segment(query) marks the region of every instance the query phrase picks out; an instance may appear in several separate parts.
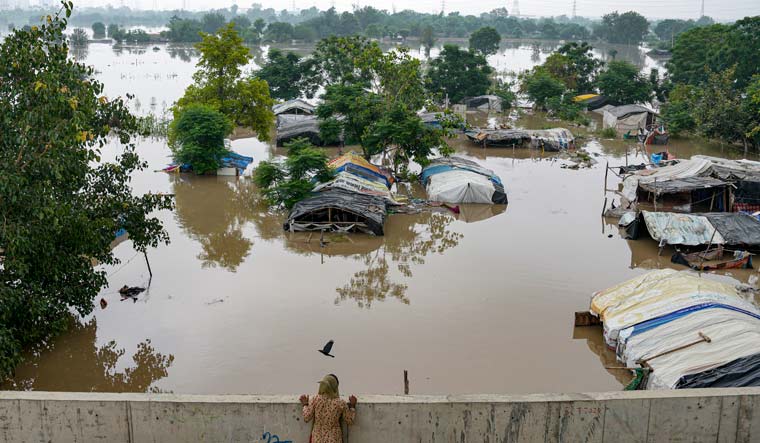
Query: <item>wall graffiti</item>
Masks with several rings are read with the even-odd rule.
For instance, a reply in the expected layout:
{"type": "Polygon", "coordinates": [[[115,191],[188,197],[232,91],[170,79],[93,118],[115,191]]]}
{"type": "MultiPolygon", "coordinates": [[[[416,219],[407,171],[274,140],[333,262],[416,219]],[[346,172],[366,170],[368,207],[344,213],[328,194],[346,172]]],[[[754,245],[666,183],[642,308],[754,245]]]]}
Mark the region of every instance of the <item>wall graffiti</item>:
{"type": "Polygon", "coordinates": [[[280,440],[280,439],[277,435],[271,434],[269,433],[271,432],[266,432],[262,435],[262,439],[267,443],[292,443],[292,441],[290,440],[280,440]]]}

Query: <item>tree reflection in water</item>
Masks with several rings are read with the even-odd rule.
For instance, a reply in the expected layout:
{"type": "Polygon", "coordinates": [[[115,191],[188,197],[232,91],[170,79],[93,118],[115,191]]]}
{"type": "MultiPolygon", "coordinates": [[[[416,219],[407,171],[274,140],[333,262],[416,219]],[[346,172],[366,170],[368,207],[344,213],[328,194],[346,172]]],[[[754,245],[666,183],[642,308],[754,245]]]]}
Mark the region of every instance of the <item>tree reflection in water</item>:
{"type": "Polygon", "coordinates": [[[394,298],[405,304],[411,303],[406,295],[407,285],[392,281],[389,259],[404,277],[411,278],[413,265],[421,265],[425,263],[425,257],[434,253],[440,254],[458,245],[464,235],[448,230],[449,226],[455,219],[451,214],[436,212],[423,212],[415,215],[392,215],[386,223],[386,234],[378,250],[363,255],[363,260],[367,268],[354,274],[347,285],[335,289],[339,294],[334,303],[338,304],[348,299],[353,299],[360,308],[371,308],[373,301],[382,301],[389,297],[394,298]]]}
{"type": "Polygon", "coordinates": [[[191,62],[193,57],[198,55],[198,51],[191,47],[177,46],[168,46],[167,50],[169,54],[172,59],[177,58],[184,62],[191,62]]]}
{"type": "Polygon", "coordinates": [[[249,254],[253,242],[244,236],[242,227],[254,217],[248,205],[241,203],[250,197],[250,184],[246,181],[239,181],[236,177],[194,176],[190,174],[173,174],[172,179],[176,205],[176,215],[179,224],[189,236],[200,243],[203,251],[198,255],[203,267],[220,266],[234,272],[249,254]]]}
{"type": "Polygon", "coordinates": [[[157,352],[148,339],[137,345],[137,350],[132,357],[133,364],[118,372],[117,366],[125,366],[121,359],[127,353],[113,341],[99,347],[96,344],[97,323],[94,318],[84,324],[74,320],[66,333],[58,337],[50,347],[27,357],[17,369],[15,377],[2,385],[2,389],[60,391],[123,392],[160,392],[155,383],[168,375],[168,370],[174,362],[174,356],[157,352]]]}

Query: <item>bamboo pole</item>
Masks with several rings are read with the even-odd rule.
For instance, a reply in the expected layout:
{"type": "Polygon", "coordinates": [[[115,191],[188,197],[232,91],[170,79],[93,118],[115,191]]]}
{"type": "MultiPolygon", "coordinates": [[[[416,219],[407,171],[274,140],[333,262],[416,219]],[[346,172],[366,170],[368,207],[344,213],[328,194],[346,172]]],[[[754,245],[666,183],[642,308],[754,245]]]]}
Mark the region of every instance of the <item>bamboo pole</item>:
{"type": "Polygon", "coordinates": [[[409,385],[408,372],[406,369],[403,371],[404,375],[404,394],[407,395],[409,394],[409,385]]]}

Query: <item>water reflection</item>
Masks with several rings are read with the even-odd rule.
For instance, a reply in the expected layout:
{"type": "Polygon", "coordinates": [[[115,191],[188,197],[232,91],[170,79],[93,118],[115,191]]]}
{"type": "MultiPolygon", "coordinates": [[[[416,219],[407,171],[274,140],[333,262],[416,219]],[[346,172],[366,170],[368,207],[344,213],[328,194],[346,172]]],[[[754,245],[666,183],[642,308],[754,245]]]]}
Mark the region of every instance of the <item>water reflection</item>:
{"type": "Polygon", "coordinates": [[[3,385],[1,389],[56,391],[129,392],[160,392],[154,384],[168,375],[168,370],[174,362],[174,356],[161,354],[152,345],[150,340],[141,341],[131,359],[133,364],[117,371],[118,366],[126,366],[123,357],[127,354],[124,349],[118,347],[114,340],[102,346],[97,346],[97,322],[94,318],[84,324],[74,320],[66,333],[57,338],[52,346],[36,355],[27,356],[22,364],[17,368],[15,377],[3,385]]]}
{"type": "Polygon", "coordinates": [[[182,46],[177,46],[171,45],[166,48],[171,58],[174,59],[178,58],[184,62],[191,62],[193,58],[198,56],[198,51],[192,47],[182,46]]]}
{"type": "Polygon", "coordinates": [[[250,197],[250,184],[235,177],[205,177],[188,174],[178,174],[171,177],[176,204],[176,217],[179,224],[187,234],[201,245],[202,251],[198,256],[203,268],[220,266],[234,272],[250,253],[253,242],[244,235],[243,226],[253,218],[247,205],[240,203],[250,197]]]}
{"type": "Polygon", "coordinates": [[[608,348],[604,342],[602,331],[600,327],[575,327],[573,330],[573,339],[581,340],[585,340],[590,351],[598,357],[602,365],[607,371],[612,376],[623,386],[627,385],[633,378],[632,374],[629,370],[615,369],[621,366],[621,363],[617,361],[614,351],[608,348]]]}
{"type": "Polygon", "coordinates": [[[89,53],[89,45],[85,45],[77,46],[73,45],[69,47],[70,54],[74,57],[77,62],[83,62],[87,57],[89,53]]]}

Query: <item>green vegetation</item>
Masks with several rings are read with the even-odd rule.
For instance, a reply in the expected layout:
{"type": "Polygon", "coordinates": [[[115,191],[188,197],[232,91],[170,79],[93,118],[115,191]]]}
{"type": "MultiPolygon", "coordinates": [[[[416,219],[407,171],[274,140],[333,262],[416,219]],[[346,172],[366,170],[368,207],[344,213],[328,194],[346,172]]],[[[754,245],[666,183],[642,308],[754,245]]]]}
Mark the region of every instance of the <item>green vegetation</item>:
{"type": "Polygon", "coordinates": [[[86,46],[88,42],[88,36],[86,30],[82,28],[75,28],[72,32],[71,36],[69,37],[69,41],[72,46],[86,46]]]}
{"type": "Polygon", "coordinates": [[[596,25],[594,29],[594,35],[602,40],[612,43],[638,45],[643,41],[649,30],[649,23],[646,18],[636,12],[631,11],[620,14],[617,11],[612,13],[604,15],[600,24],[596,25]]]}
{"type": "Polygon", "coordinates": [[[219,168],[221,159],[229,153],[224,144],[224,139],[233,129],[232,125],[225,115],[219,112],[212,107],[198,104],[191,104],[183,109],[169,125],[169,145],[172,150],[176,163],[192,165],[193,172],[200,175],[213,172],[219,168]]]}
{"type": "Polygon", "coordinates": [[[35,350],[69,325],[72,313],[85,316],[92,312],[96,295],[108,283],[105,271],[93,269],[93,262],[110,265],[119,263],[109,248],[116,231],[125,227],[136,250],[143,251],[169,239],[159,220],[148,215],[158,210],[171,208],[171,198],[155,194],[137,195],[129,185],[131,174],[146,167],[136,154],[133,139],[137,132],[137,121],[121,98],[109,99],[103,95],[103,86],[94,76],[94,69],[72,61],[64,31],[73,5],[63,1],[63,15],[50,16],[43,24],[14,32],[0,43],[0,59],[9,62],[0,64],[0,78],[14,78],[0,83],[0,217],[3,221],[0,230],[0,376],[10,375],[21,359],[22,350],[35,350]],[[101,149],[112,139],[118,142],[120,154],[111,162],[101,162],[101,149]]]}
{"type": "Polygon", "coordinates": [[[533,101],[536,107],[540,109],[546,109],[549,99],[560,97],[565,94],[566,88],[564,83],[553,76],[545,69],[539,66],[522,78],[521,86],[521,90],[527,94],[531,101],[533,101]]]}
{"type": "Polygon", "coordinates": [[[242,77],[242,69],[248,62],[251,56],[231,23],[218,30],[218,35],[202,34],[202,41],[195,45],[201,54],[197,72],[193,75],[194,83],[188,87],[173,109],[175,119],[179,117],[183,109],[193,104],[201,104],[210,106],[225,115],[235,126],[248,127],[255,131],[261,140],[269,140],[269,131],[275,119],[271,111],[273,100],[270,96],[269,87],[266,81],[253,77],[242,77]]]}
{"type": "Polygon", "coordinates": [[[644,77],[636,66],[626,61],[611,61],[599,75],[597,81],[597,85],[601,94],[607,97],[611,104],[620,105],[634,103],[644,103],[651,100],[653,91],[652,86],[648,78],[644,77]]]}
{"type": "Polygon", "coordinates": [[[256,77],[267,82],[270,89],[270,93],[272,97],[284,100],[288,100],[297,98],[302,95],[303,68],[301,64],[301,57],[290,51],[286,53],[276,48],[270,48],[267,56],[267,60],[261,68],[255,73],[256,77]]]}
{"type": "Polygon", "coordinates": [[[609,127],[601,129],[597,132],[600,137],[608,139],[612,139],[617,138],[617,130],[613,127],[609,127]]]}
{"type": "Polygon", "coordinates": [[[275,206],[283,206],[289,210],[294,204],[308,196],[314,188],[313,177],[318,181],[328,181],[333,174],[327,165],[328,158],[325,152],[312,146],[306,139],[297,139],[285,145],[288,150],[288,157],[284,162],[262,161],[254,172],[253,181],[260,188],[268,203],[275,206]]]}
{"type": "Polygon", "coordinates": [[[485,94],[491,85],[490,75],[494,71],[488,64],[484,56],[471,50],[464,50],[454,45],[446,44],[441,52],[439,57],[431,61],[428,76],[428,90],[440,100],[447,98],[451,103],[460,103],[464,97],[478,96],[485,94]]]}
{"type": "Polygon", "coordinates": [[[663,115],[672,131],[679,133],[692,133],[706,137],[720,139],[747,147],[760,147],[760,135],[756,129],[760,124],[760,104],[756,99],[760,69],[760,16],[746,18],[731,25],[717,24],[689,29],[677,37],[668,66],[669,76],[672,86],[668,86],[668,101],[663,108],[663,115]]]}
{"type": "Polygon", "coordinates": [[[495,54],[498,50],[501,39],[500,34],[492,27],[483,27],[472,33],[469,39],[469,49],[472,51],[476,51],[486,56],[495,54]]]}
{"type": "Polygon", "coordinates": [[[92,24],[93,38],[98,39],[100,39],[105,38],[106,34],[106,29],[105,25],[101,22],[96,22],[92,24]]]}

